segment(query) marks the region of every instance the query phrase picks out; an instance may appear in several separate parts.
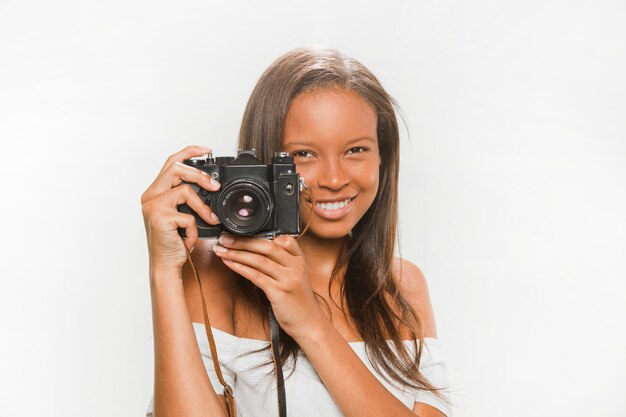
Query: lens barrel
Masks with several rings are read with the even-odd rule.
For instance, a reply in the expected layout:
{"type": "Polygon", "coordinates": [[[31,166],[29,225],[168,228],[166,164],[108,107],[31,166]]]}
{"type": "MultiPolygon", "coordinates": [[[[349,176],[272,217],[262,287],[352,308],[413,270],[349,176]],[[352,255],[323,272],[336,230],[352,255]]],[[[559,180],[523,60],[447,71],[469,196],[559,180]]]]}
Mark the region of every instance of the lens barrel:
{"type": "Polygon", "coordinates": [[[266,187],[253,179],[245,178],[235,180],[223,189],[217,204],[218,215],[222,221],[222,226],[231,233],[241,235],[252,235],[263,229],[268,223],[272,217],[273,207],[273,201],[266,187]]]}

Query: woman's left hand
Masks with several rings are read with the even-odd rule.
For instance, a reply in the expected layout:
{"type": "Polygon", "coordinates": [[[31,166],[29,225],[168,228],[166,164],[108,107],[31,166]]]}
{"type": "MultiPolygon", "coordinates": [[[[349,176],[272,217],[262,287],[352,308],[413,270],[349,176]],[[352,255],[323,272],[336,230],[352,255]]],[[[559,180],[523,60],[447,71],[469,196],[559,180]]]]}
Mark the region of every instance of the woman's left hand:
{"type": "Polygon", "coordinates": [[[251,282],[264,291],[271,304],[275,315],[280,325],[294,340],[298,341],[300,336],[308,333],[317,326],[322,326],[327,320],[317,301],[310,282],[305,258],[295,238],[287,235],[283,235],[271,240],[261,238],[226,235],[222,235],[218,245],[214,246],[214,251],[223,261],[225,265],[251,282]]]}

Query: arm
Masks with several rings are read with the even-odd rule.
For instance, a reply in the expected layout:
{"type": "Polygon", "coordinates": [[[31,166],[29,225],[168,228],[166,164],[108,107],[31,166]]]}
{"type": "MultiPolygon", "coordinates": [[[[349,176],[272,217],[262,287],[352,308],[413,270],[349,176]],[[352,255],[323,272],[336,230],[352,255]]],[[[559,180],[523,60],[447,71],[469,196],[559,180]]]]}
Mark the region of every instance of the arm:
{"type": "Polygon", "coordinates": [[[168,159],[156,179],[143,194],[141,200],[150,260],[150,282],[153,316],[155,366],[154,417],[195,416],[226,416],[222,403],[210,384],[199,350],[187,308],[183,283],[183,267],[187,260],[187,249],[192,249],[197,240],[197,229],[195,219],[192,215],[177,212],[177,205],[185,203],[209,223],[214,224],[219,220],[188,185],[181,185],[183,181],[193,182],[210,191],[218,190],[219,186],[209,175],[181,163],[185,159],[207,153],[210,149],[198,147],[188,147],[168,159]],[[185,229],[187,238],[184,242],[178,234],[178,227],[185,229]]]}
{"type": "Polygon", "coordinates": [[[421,403],[416,402],[413,409],[414,413],[421,417],[446,417],[446,415],[441,412],[437,409],[427,404],[421,403]]]}
{"type": "Polygon", "coordinates": [[[222,397],[218,397],[207,376],[186,305],[182,280],[176,281],[180,276],[180,272],[166,269],[154,269],[151,273],[155,367],[154,398],[154,417],[179,416],[204,416],[208,415],[225,416],[225,403],[222,397]]]}
{"type": "MultiPolygon", "coordinates": [[[[425,338],[437,338],[437,333],[435,319],[426,279],[420,269],[412,263],[403,259],[395,258],[393,266],[393,274],[401,288],[404,295],[419,316],[422,323],[425,338]]],[[[413,412],[422,417],[445,417],[445,415],[436,408],[427,404],[415,402],[413,412]]]]}
{"type": "Polygon", "coordinates": [[[319,327],[315,330],[311,329],[305,337],[300,337],[297,341],[318,373],[320,377],[345,416],[349,417],[366,416],[376,417],[393,416],[415,417],[414,413],[384,387],[380,382],[369,370],[329,321],[327,325],[319,327]]]}
{"type": "MultiPolygon", "coordinates": [[[[215,250],[227,266],[251,281],[263,290],[272,304],[276,316],[283,329],[294,338],[307,356],[344,415],[348,417],[402,417],[415,417],[415,413],[388,391],[370,371],[328,319],[320,308],[311,289],[304,257],[294,238],[282,236],[271,242],[260,239],[222,238],[215,250]]],[[[417,411],[429,408],[418,406],[417,411]]],[[[432,413],[426,417],[437,415],[432,413]]]]}
{"type": "MultiPolygon", "coordinates": [[[[327,321],[327,325],[317,331],[311,331],[307,337],[302,337],[298,342],[316,369],[321,378],[346,416],[400,416],[445,417],[439,410],[427,404],[415,403],[412,412],[385,388],[363,363],[331,324],[327,321]]],[[[424,337],[436,338],[436,327],[426,281],[421,271],[414,264],[396,259],[394,265],[394,277],[398,280],[403,292],[420,317],[424,331],[424,337]]]]}

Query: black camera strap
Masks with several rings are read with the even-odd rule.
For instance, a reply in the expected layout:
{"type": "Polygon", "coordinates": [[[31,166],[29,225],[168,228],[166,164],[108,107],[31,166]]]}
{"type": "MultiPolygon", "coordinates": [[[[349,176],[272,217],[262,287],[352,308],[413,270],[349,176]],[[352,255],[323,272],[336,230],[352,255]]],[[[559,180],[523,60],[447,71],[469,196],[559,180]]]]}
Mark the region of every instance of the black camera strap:
{"type": "MultiPolygon", "coordinates": [[[[270,343],[271,343],[272,355],[275,369],[279,417],[287,417],[286,396],[282,364],[280,353],[280,342],[279,344],[280,327],[270,304],[269,311],[270,343]]],[[[299,179],[300,186],[312,207],[316,205],[311,189],[305,183],[303,179],[299,179]]],[[[313,209],[311,208],[306,224],[297,237],[297,240],[306,233],[310,225],[313,213],[313,209]]]]}
{"type": "Polygon", "coordinates": [[[277,394],[279,417],[287,417],[286,404],[286,396],[281,358],[280,356],[279,341],[280,328],[272,309],[270,305],[269,312],[269,322],[271,342],[272,355],[275,367],[277,394]]]}

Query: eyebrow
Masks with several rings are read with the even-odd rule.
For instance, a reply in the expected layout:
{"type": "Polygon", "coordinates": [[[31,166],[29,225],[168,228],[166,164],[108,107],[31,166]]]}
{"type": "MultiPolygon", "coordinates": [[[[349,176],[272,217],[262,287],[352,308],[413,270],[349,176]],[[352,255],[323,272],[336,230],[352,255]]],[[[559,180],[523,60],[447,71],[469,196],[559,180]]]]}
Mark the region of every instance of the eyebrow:
{"type": "MultiPolygon", "coordinates": [[[[359,137],[352,139],[350,139],[347,143],[348,145],[364,140],[375,143],[377,142],[375,139],[369,136],[361,136],[363,137],[359,137]]],[[[313,146],[317,143],[315,142],[297,141],[299,142],[293,142],[285,143],[284,146],[313,146]]]]}

